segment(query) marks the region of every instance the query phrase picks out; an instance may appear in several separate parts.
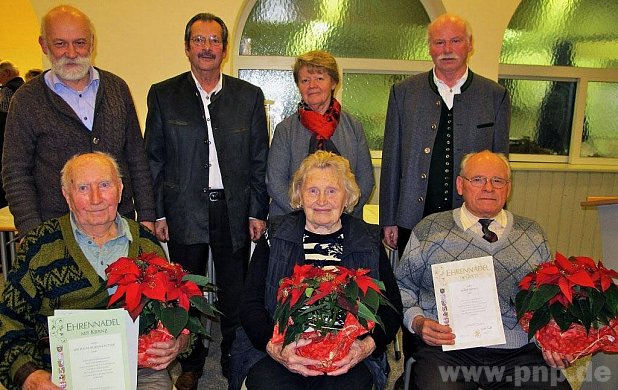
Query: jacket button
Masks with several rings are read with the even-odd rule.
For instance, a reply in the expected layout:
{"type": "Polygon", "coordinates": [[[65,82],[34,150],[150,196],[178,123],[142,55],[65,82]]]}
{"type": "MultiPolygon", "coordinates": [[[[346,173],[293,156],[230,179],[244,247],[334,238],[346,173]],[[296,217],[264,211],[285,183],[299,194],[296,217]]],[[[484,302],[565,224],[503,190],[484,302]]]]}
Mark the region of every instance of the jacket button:
{"type": "Polygon", "coordinates": [[[420,203],[422,203],[424,200],[424,198],[422,197],[420,197],[416,200],[420,203]]]}
{"type": "Polygon", "coordinates": [[[420,175],[421,179],[427,179],[427,174],[425,173],[423,173],[420,175]]]}
{"type": "Polygon", "coordinates": [[[436,130],[438,126],[437,127],[437,123],[436,125],[435,123],[431,125],[431,129],[434,130],[436,130]]]}
{"type": "Polygon", "coordinates": [[[425,154],[429,154],[431,152],[431,148],[427,147],[425,149],[424,147],[424,152],[425,154]]]}
{"type": "Polygon", "coordinates": [[[92,140],[93,144],[98,145],[100,141],[100,139],[96,137],[95,136],[92,140]]]}
{"type": "Polygon", "coordinates": [[[437,105],[435,106],[440,106],[441,105],[441,101],[439,100],[437,100],[435,104],[437,105]]]}
{"type": "Polygon", "coordinates": [[[202,191],[203,193],[207,193],[208,192],[208,188],[204,187],[206,188],[203,188],[202,191]]]}

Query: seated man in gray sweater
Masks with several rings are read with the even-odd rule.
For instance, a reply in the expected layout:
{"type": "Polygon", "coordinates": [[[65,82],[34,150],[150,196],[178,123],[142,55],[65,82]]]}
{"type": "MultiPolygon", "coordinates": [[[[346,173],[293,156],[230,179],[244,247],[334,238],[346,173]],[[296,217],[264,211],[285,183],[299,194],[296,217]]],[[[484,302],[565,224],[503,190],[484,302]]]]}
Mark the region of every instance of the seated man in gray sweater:
{"type": "Polygon", "coordinates": [[[414,228],[396,273],[404,308],[404,325],[416,336],[413,357],[415,361],[412,371],[412,389],[465,389],[511,387],[515,385],[538,389],[550,388],[571,389],[559,369],[569,366],[574,357],[550,351],[541,351],[533,342],[529,342],[527,334],[518,323],[513,302],[518,290],[518,282],[538,264],[550,260],[550,254],[544,234],[540,226],[533,221],[513,214],[503,209],[511,189],[511,170],[505,155],[484,151],[468,155],[463,159],[456,183],[458,193],[464,197],[464,205],[460,208],[427,216],[414,228]],[[450,327],[439,323],[432,277],[431,265],[485,256],[493,257],[499,303],[506,343],[493,346],[443,351],[442,345],[454,345],[457,336],[450,327]]]}

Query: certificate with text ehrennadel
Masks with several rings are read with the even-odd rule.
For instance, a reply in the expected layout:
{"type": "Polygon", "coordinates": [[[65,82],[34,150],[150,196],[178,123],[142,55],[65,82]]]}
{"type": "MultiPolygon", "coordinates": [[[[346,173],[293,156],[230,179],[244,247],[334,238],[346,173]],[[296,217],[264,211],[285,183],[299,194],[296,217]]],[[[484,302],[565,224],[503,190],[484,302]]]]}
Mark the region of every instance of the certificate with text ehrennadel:
{"type": "Polygon", "coordinates": [[[136,369],[133,369],[129,355],[132,334],[132,321],[125,309],[113,309],[111,310],[84,310],[67,312],[48,317],[49,334],[52,365],[52,381],[61,388],[69,390],[130,390],[136,388],[136,369]]]}
{"type": "Polygon", "coordinates": [[[432,272],[439,323],[449,325],[455,335],[455,345],[442,345],[444,351],[496,345],[506,343],[498,297],[492,256],[476,258],[432,265],[432,272]]]}

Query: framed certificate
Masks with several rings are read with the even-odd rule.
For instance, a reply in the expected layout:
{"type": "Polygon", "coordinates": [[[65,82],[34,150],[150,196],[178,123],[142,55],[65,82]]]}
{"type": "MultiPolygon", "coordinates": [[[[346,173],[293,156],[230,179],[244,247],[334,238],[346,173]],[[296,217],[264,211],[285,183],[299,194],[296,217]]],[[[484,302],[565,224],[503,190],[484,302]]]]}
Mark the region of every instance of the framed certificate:
{"type": "Polygon", "coordinates": [[[443,345],[441,349],[445,351],[488,346],[506,343],[498,297],[492,256],[483,257],[432,265],[432,273],[436,303],[438,311],[438,320],[440,324],[449,325],[456,337],[454,345],[443,345]]]}
{"type": "Polygon", "coordinates": [[[110,310],[90,310],[58,311],[48,318],[50,349],[52,364],[52,381],[61,388],[71,390],[134,390],[137,386],[137,332],[138,328],[124,309],[114,309],[110,310]]]}

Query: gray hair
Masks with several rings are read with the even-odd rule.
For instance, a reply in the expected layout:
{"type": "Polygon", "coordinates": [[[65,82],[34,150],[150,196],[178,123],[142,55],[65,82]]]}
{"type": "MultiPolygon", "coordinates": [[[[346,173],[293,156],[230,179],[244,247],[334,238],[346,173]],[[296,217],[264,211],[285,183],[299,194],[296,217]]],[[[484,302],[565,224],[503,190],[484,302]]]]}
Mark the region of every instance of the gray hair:
{"type": "Polygon", "coordinates": [[[471,157],[481,154],[484,154],[488,153],[495,156],[501,160],[505,165],[507,169],[507,179],[511,179],[511,168],[510,163],[508,159],[504,153],[495,153],[488,150],[484,150],[480,152],[470,153],[465,155],[462,160],[460,165],[460,169],[459,176],[464,177],[467,165],[471,157]]]}

